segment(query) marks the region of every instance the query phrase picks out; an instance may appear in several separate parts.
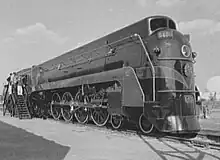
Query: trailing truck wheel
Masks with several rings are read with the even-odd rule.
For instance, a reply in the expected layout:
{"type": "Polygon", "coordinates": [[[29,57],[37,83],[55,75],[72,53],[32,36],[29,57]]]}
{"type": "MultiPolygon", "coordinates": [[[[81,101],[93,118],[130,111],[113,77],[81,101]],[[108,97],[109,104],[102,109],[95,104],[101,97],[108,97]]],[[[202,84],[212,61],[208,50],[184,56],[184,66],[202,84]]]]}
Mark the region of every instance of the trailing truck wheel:
{"type": "Polygon", "coordinates": [[[91,114],[91,118],[96,125],[100,127],[105,125],[107,122],[109,118],[109,114],[107,110],[108,109],[98,107],[93,109],[91,114]]]}
{"type": "Polygon", "coordinates": [[[139,125],[140,129],[143,133],[148,134],[152,132],[154,127],[152,123],[150,123],[148,119],[143,115],[145,114],[141,114],[140,118],[139,119],[139,125]]]}
{"type": "Polygon", "coordinates": [[[53,103],[60,103],[61,99],[58,93],[54,93],[52,96],[52,100],[51,105],[50,107],[52,116],[55,120],[59,120],[60,116],[61,116],[61,112],[60,108],[56,107],[55,107],[53,103]]]}
{"type": "Polygon", "coordinates": [[[34,116],[37,118],[41,118],[43,116],[41,108],[37,103],[35,103],[33,104],[34,116]]]}
{"type": "Polygon", "coordinates": [[[112,114],[111,117],[111,124],[114,129],[120,129],[122,127],[123,123],[123,117],[120,115],[116,114],[112,114]]]}
{"type": "MultiPolygon", "coordinates": [[[[66,122],[70,122],[72,120],[73,116],[72,112],[71,114],[70,111],[70,105],[69,108],[61,108],[61,113],[63,118],[66,122]]],[[[64,104],[67,103],[74,101],[73,100],[73,98],[70,92],[65,92],[62,98],[62,100],[64,104]]]]}

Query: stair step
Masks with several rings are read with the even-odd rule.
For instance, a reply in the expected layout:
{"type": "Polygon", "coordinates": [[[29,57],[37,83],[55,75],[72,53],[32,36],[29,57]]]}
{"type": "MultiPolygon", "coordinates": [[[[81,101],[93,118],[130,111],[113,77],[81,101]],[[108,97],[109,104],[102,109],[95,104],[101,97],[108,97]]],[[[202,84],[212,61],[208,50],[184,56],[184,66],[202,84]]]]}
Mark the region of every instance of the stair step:
{"type": "Polygon", "coordinates": [[[20,109],[28,109],[25,107],[17,107],[20,109]]]}
{"type": "Polygon", "coordinates": [[[18,108],[22,108],[27,109],[27,107],[25,106],[18,106],[18,108]]]}
{"type": "Polygon", "coordinates": [[[27,111],[29,109],[19,109],[19,111],[27,111]]]}
{"type": "Polygon", "coordinates": [[[20,119],[31,119],[31,116],[28,108],[26,104],[26,101],[25,101],[23,96],[17,96],[16,99],[17,97],[16,107],[17,105],[16,110],[15,117],[16,117],[20,119]]]}

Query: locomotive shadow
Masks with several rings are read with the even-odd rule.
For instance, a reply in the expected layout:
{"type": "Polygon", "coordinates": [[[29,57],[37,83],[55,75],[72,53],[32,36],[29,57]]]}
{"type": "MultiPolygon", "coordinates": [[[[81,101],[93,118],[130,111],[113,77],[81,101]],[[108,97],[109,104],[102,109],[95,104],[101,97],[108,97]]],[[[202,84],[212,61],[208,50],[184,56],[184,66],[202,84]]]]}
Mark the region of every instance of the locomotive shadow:
{"type": "Polygon", "coordinates": [[[70,150],[70,147],[59,144],[54,141],[46,139],[43,137],[29,132],[24,129],[19,128],[6,123],[0,120],[0,155],[1,159],[13,160],[18,159],[39,159],[56,160],[60,160],[64,159],[70,150]]]}
{"type": "Polygon", "coordinates": [[[176,159],[189,160],[187,159],[194,160],[200,160],[205,158],[205,156],[208,156],[214,159],[220,160],[220,157],[216,156],[206,152],[204,152],[191,146],[188,144],[180,143],[187,146],[187,149],[185,150],[176,148],[169,144],[168,144],[166,140],[163,140],[159,138],[157,138],[159,142],[161,142],[172,150],[173,151],[163,151],[156,148],[145,139],[143,135],[138,134],[138,135],[142,141],[146,144],[163,160],[169,160],[171,157],[176,159]],[[191,156],[194,155],[197,154],[197,156],[191,156]],[[189,149],[190,147],[190,151],[189,149]]]}

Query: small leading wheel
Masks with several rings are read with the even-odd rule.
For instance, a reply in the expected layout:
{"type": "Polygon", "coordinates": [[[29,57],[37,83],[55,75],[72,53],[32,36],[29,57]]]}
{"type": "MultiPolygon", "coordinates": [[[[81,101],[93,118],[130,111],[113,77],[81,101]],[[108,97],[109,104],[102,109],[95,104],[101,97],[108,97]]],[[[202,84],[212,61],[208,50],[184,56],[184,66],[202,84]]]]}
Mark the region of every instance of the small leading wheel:
{"type": "MultiPolygon", "coordinates": [[[[61,113],[63,118],[66,122],[70,122],[72,120],[73,116],[74,115],[70,113],[70,106],[67,107],[69,108],[61,108],[61,113]]],[[[68,103],[73,101],[73,98],[70,92],[65,92],[62,98],[62,101],[65,103],[63,104],[68,103]]]]}
{"type": "Polygon", "coordinates": [[[107,122],[109,118],[109,114],[106,108],[96,107],[98,108],[95,108],[93,109],[91,114],[91,118],[96,125],[100,127],[105,125],[107,122]]]}
{"type": "Polygon", "coordinates": [[[120,129],[123,125],[123,117],[120,115],[116,114],[112,114],[111,117],[111,124],[114,129],[120,129]]]}
{"type": "Polygon", "coordinates": [[[54,103],[55,102],[56,103],[60,103],[61,99],[58,93],[54,93],[52,96],[52,100],[50,108],[51,109],[51,113],[53,117],[55,120],[59,120],[60,116],[61,116],[61,109],[60,108],[55,106],[54,103]]]}
{"type": "Polygon", "coordinates": [[[143,133],[148,134],[152,132],[154,127],[152,123],[150,122],[149,121],[144,115],[143,113],[142,113],[139,119],[139,125],[140,129],[143,133]]]}

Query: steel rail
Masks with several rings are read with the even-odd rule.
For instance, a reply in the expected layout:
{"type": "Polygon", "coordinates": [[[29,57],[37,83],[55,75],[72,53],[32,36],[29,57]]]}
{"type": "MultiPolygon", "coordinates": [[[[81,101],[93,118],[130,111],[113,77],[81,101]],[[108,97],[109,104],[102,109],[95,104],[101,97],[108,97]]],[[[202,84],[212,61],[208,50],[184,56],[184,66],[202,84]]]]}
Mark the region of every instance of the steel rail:
{"type": "Polygon", "coordinates": [[[199,134],[197,137],[190,139],[184,138],[173,136],[169,136],[161,137],[166,139],[170,140],[168,139],[176,140],[182,142],[187,142],[194,146],[206,148],[220,150],[220,143],[212,142],[210,142],[202,140],[197,139],[195,138],[199,138],[199,134]]]}

